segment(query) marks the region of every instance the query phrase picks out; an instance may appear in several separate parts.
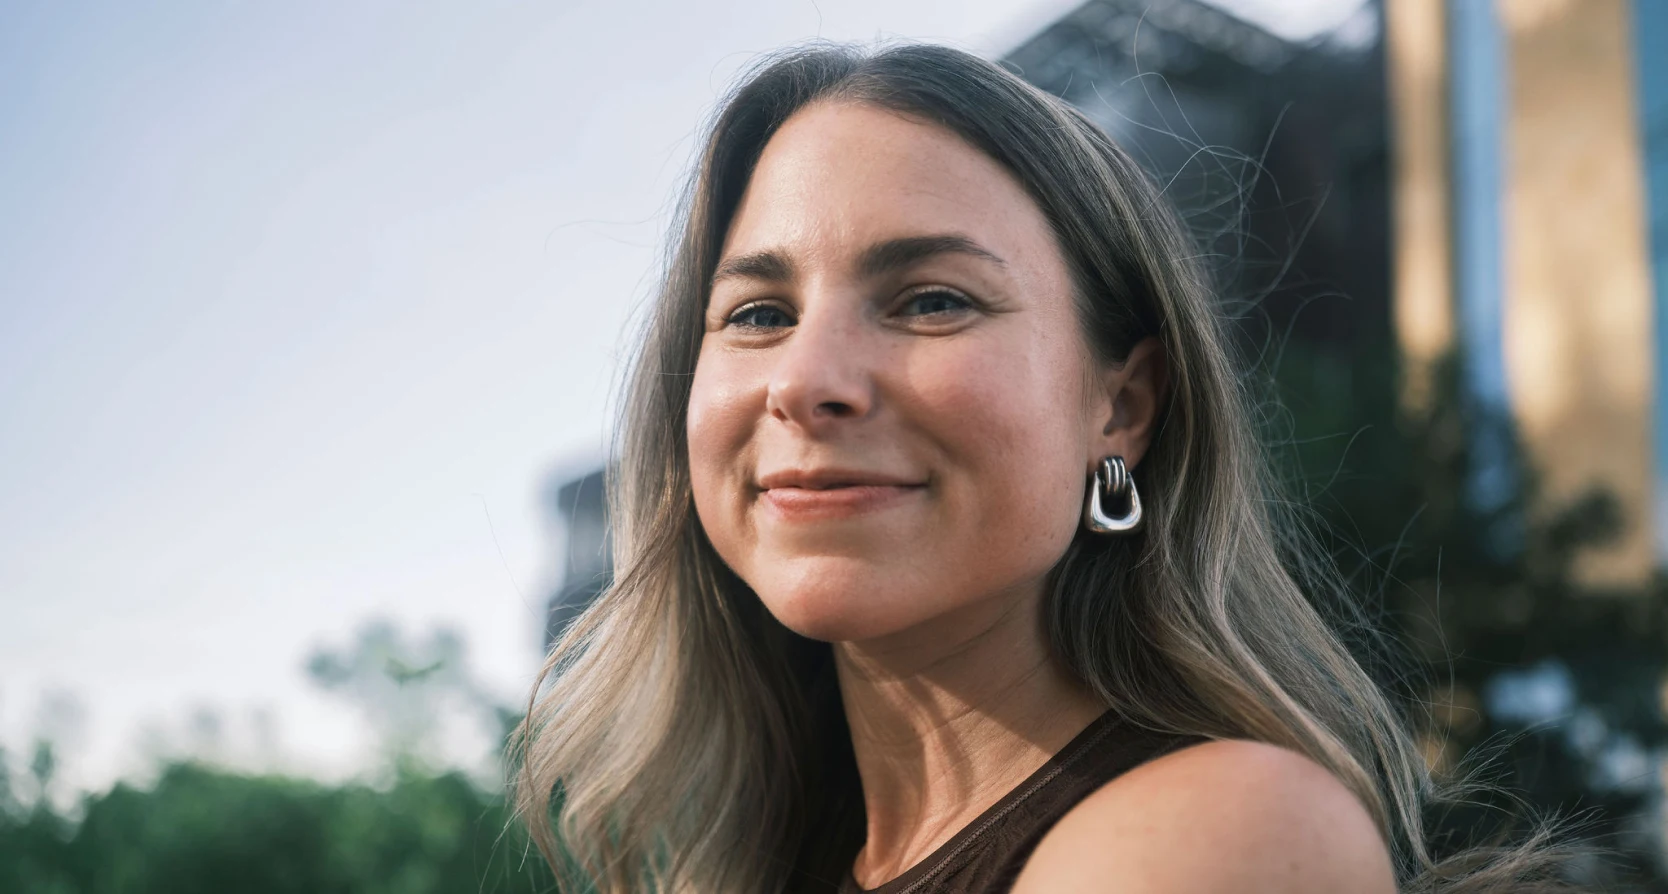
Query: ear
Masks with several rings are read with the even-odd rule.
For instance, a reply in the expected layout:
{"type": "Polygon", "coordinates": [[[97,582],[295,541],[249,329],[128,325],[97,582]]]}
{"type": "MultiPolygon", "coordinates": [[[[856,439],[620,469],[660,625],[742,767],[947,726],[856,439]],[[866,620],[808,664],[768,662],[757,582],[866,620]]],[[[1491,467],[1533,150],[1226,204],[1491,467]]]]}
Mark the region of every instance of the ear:
{"type": "Polygon", "coordinates": [[[1095,427],[1090,433],[1088,468],[1092,470],[1104,455],[1122,456],[1127,466],[1133,468],[1139,463],[1149,445],[1168,391],[1169,369],[1163,344],[1155,337],[1150,336],[1143,339],[1132,348],[1123,364],[1100,372],[1095,381],[1096,389],[1092,421],[1095,427]]]}

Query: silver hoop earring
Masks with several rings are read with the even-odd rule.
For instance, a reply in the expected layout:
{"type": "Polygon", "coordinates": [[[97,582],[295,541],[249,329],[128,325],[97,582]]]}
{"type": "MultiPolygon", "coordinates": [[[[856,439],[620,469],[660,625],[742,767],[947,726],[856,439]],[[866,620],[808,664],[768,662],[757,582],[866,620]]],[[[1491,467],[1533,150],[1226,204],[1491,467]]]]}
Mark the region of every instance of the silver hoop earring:
{"type": "Polygon", "coordinates": [[[1121,456],[1107,456],[1100,461],[1090,486],[1084,512],[1084,523],[1092,531],[1103,534],[1118,534],[1131,533],[1140,527],[1143,517],[1142,506],[1133,481],[1121,456]],[[1106,506],[1123,504],[1127,500],[1123,515],[1114,517],[1107,514],[1106,506]]]}

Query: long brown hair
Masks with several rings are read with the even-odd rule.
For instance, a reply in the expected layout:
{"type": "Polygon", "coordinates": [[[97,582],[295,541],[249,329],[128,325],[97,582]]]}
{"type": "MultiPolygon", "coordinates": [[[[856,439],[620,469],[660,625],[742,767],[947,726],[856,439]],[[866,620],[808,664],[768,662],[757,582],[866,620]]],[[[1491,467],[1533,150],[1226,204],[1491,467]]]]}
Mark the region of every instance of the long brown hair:
{"type": "Polygon", "coordinates": [[[878,51],[822,45],[777,55],[742,81],[716,114],[685,200],[663,283],[629,382],[615,464],[608,471],[616,579],[554,646],[522,732],[524,755],[515,797],[537,843],[565,881],[604,892],[771,892],[824,861],[851,860],[862,831],[840,794],[858,787],[825,645],[800,639],[777,623],[715,553],[701,529],[692,500],[685,423],[710,281],[727,227],[766,141],[789,116],[813,101],[863,102],[946,128],[1006,167],[1043,210],[1070,265],[1083,335],[1099,361],[1118,364],[1144,336],[1162,339],[1171,368],[1171,396],[1154,441],[1135,475],[1150,521],[1139,537],[1102,539],[1081,531],[1050,575],[1046,627],[1052,646],[1070,669],[1131,721],[1156,729],[1204,737],[1255,739],[1297,750],[1331,770],[1376,817],[1405,888],[1423,890],[1529,890],[1547,852],[1531,848],[1472,854],[1440,867],[1428,855],[1420,814],[1432,785],[1407,725],[1315,606],[1349,603],[1346,592],[1286,513],[1255,434],[1228,343],[1227,325],[1179,216],[1145,173],[1105,133],[1073,108],[977,56],[936,45],[897,45],[878,51]]]}

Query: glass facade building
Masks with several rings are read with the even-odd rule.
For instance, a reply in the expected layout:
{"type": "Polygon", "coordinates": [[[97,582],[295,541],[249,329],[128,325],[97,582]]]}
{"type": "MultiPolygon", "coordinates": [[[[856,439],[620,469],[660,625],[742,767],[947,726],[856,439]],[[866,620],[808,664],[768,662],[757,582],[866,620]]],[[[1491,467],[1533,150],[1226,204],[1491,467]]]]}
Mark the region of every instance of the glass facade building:
{"type": "Polygon", "coordinates": [[[1668,383],[1668,300],[1668,4],[1651,0],[1634,0],[1634,45],[1637,68],[1638,104],[1648,202],[1650,262],[1654,288],[1653,305],[1657,311],[1653,329],[1656,348],[1654,367],[1657,397],[1654,404],[1655,550],[1659,565],[1668,562],[1668,391],[1661,383],[1668,383]]]}
{"type": "Polygon", "coordinates": [[[1586,584],[1626,591],[1647,582],[1668,555],[1668,456],[1661,386],[1668,332],[1662,321],[1664,166],[1662,97],[1668,64],[1667,5],[1651,0],[1586,0],[1575,2],[1434,0],[1386,5],[1396,156],[1421,162],[1397,171],[1397,281],[1393,286],[1402,351],[1413,367],[1450,354],[1462,357],[1463,376],[1478,405],[1502,409],[1507,431],[1476,428],[1480,497],[1495,489],[1490,480],[1520,473],[1532,480],[1533,512],[1549,514],[1601,494],[1616,514],[1616,534],[1580,555],[1577,574],[1586,584]],[[1414,230],[1450,226],[1449,252],[1430,252],[1414,230]],[[1508,468],[1507,452],[1491,442],[1502,437],[1513,445],[1523,469],[1508,468]],[[1424,132],[1433,133],[1446,155],[1416,145],[1424,132]]]}

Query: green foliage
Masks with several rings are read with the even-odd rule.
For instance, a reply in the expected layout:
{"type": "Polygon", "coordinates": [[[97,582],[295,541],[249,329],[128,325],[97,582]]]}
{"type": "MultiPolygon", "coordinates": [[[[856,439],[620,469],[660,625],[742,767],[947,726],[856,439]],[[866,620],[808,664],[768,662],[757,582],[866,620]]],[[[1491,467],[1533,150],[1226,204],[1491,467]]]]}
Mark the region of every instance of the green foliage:
{"type": "Polygon", "coordinates": [[[388,783],[331,785],[286,776],[247,774],[190,761],[169,763],[149,788],[120,783],[105,793],[88,796],[69,814],[54,807],[53,784],[59,763],[52,742],[42,739],[35,744],[22,779],[14,782],[13,762],[0,751],[0,891],[4,894],[217,894],[234,891],[249,894],[506,894],[553,890],[549,874],[511,818],[500,788],[485,793],[461,772],[426,772],[425,753],[440,710],[459,706],[502,740],[520,718],[491,702],[467,673],[461,640],[443,629],[410,641],[389,623],[366,624],[344,650],[317,649],[307,664],[313,682],[359,709],[379,743],[388,783]]]}
{"type": "Polygon", "coordinates": [[[548,879],[513,828],[501,798],[481,792],[459,773],[428,775],[403,773],[386,789],[353,784],[336,787],[288,777],[242,775],[183,762],[167,768],[153,787],[142,789],[123,784],[83,802],[79,823],[59,816],[42,803],[26,813],[0,814],[0,891],[51,894],[218,894],[232,890],[249,894],[416,894],[470,892],[509,894],[551,890],[548,879]]]}

